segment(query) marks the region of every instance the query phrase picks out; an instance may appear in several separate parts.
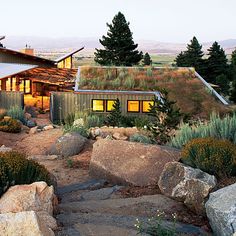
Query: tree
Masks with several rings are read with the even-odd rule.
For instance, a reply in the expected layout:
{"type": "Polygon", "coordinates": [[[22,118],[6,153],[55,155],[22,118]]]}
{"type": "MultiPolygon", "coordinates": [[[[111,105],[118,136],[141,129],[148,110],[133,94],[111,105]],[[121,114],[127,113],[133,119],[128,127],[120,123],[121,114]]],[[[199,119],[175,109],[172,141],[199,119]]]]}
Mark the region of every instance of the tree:
{"type": "Polygon", "coordinates": [[[232,82],[232,89],[230,95],[230,100],[236,103],[236,48],[232,53],[231,58],[231,62],[229,71],[229,75],[230,79],[232,82]]]}
{"type": "Polygon", "coordinates": [[[208,50],[209,53],[208,54],[209,56],[207,60],[207,76],[206,78],[208,82],[212,83],[216,83],[216,80],[217,76],[223,75],[227,75],[228,71],[227,59],[224,51],[217,42],[214,42],[210,48],[208,50]]]}
{"type": "Polygon", "coordinates": [[[170,140],[172,131],[176,129],[180,122],[183,116],[183,115],[180,111],[180,109],[176,107],[176,102],[174,101],[169,100],[168,96],[168,92],[165,90],[160,90],[161,92],[161,99],[156,97],[155,97],[153,101],[154,101],[153,105],[150,105],[150,107],[148,115],[152,118],[152,122],[149,123],[148,127],[147,127],[149,131],[151,131],[154,138],[157,143],[160,144],[166,143],[170,140]]]}
{"type": "Polygon", "coordinates": [[[143,58],[143,64],[144,66],[148,66],[152,64],[152,61],[150,56],[149,53],[145,53],[144,57],[143,58]]]}
{"type": "Polygon", "coordinates": [[[121,124],[123,116],[122,117],[120,102],[118,98],[117,98],[113,105],[113,109],[112,110],[108,116],[107,119],[107,123],[110,125],[115,126],[119,126],[121,124]]]}
{"type": "Polygon", "coordinates": [[[135,65],[139,63],[143,56],[142,53],[137,50],[138,44],[134,44],[133,38],[129,26],[129,22],[127,22],[124,15],[120,11],[113,19],[111,24],[106,23],[109,29],[106,36],[102,36],[102,39],[99,40],[102,45],[104,49],[96,49],[94,61],[102,65],[130,66],[135,65]]]}
{"type": "Polygon", "coordinates": [[[204,54],[202,50],[202,45],[200,45],[196,37],[194,36],[193,38],[187,46],[187,50],[183,52],[182,52],[176,57],[175,61],[177,66],[186,67],[193,67],[197,70],[195,71],[199,72],[201,75],[204,69],[204,62],[203,58],[202,58],[204,54]]]}

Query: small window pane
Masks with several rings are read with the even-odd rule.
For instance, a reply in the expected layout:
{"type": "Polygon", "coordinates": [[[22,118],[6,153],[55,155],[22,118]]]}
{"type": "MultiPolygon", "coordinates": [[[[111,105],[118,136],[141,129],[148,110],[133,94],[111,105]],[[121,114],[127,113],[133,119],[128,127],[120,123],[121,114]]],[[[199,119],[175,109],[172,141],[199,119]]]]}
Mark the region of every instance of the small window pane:
{"type": "Polygon", "coordinates": [[[6,81],[6,91],[11,91],[11,80],[9,77],[6,81]]]}
{"type": "Polygon", "coordinates": [[[25,93],[30,93],[31,90],[30,85],[30,80],[25,80],[25,93]]]}
{"type": "Polygon", "coordinates": [[[14,76],[12,79],[12,91],[16,91],[16,78],[14,76]]]}
{"type": "Polygon", "coordinates": [[[152,101],[143,101],[142,106],[143,104],[142,109],[142,111],[145,112],[149,112],[150,106],[151,104],[153,107],[154,102],[152,101]]]}
{"type": "Polygon", "coordinates": [[[139,112],[139,101],[128,101],[128,112],[139,112]]]}
{"type": "Polygon", "coordinates": [[[93,100],[92,103],[92,110],[95,111],[104,111],[104,101],[102,100],[93,100]]]}
{"type": "Polygon", "coordinates": [[[113,105],[115,102],[115,100],[107,100],[107,109],[105,110],[110,111],[112,111],[114,109],[113,105]]]}
{"type": "Polygon", "coordinates": [[[0,92],[2,89],[2,80],[0,80],[0,92]]]}

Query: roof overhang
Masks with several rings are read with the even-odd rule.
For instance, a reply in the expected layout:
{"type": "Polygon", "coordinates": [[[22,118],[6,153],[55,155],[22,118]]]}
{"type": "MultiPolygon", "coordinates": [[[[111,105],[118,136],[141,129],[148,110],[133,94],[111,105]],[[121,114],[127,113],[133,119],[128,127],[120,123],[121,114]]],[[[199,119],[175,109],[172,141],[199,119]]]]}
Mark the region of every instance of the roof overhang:
{"type": "Polygon", "coordinates": [[[24,72],[37,67],[39,66],[35,65],[19,64],[7,63],[0,63],[0,79],[1,79],[13,76],[22,72],[24,72]]]}
{"type": "Polygon", "coordinates": [[[80,51],[84,49],[84,47],[82,47],[80,48],[75,50],[62,56],[55,60],[56,63],[58,63],[71,56],[80,51]]]}

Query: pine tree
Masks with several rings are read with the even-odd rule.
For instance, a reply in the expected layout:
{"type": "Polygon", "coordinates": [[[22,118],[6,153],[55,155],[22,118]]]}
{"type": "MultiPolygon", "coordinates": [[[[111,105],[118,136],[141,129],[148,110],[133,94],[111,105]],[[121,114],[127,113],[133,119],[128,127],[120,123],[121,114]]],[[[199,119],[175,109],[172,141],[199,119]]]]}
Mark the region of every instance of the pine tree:
{"type": "Polygon", "coordinates": [[[107,123],[112,126],[119,126],[121,124],[122,120],[122,116],[120,102],[118,98],[117,98],[113,105],[113,109],[112,110],[108,116],[107,119],[107,123]]]}
{"type": "Polygon", "coordinates": [[[145,53],[144,57],[143,58],[143,64],[144,66],[148,66],[152,64],[152,61],[150,56],[149,53],[145,53]]]}
{"type": "Polygon", "coordinates": [[[120,11],[113,19],[111,24],[106,23],[109,29],[106,36],[102,36],[102,39],[99,40],[102,45],[104,49],[96,49],[94,61],[102,65],[129,66],[135,65],[139,63],[142,58],[142,52],[137,51],[138,44],[134,44],[133,38],[129,26],[129,22],[127,22],[124,15],[120,11]]]}
{"type": "Polygon", "coordinates": [[[208,82],[212,83],[216,83],[216,80],[217,76],[223,75],[227,75],[228,71],[227,59],[224,51],[217,42],[214,42],[212,46],[208,49],[208,54],[209,56],[207,60],[207,76],[206,78],[208,82]]]}
{"type": "Polygon", "coordinates": [[[230,95],[230,100],[236,103],[236,49],[232,52],[231,59],[230,69],[229,72],[230,80],[232,80],[232,89],[230,95]]]}
{"type": "Polygon", "coordinates": [[[184,67],[194,67],[198,73],[203,74],[204,70],[204,62],[203,58],[202,58],[204,54],[202,50],[202,45],[200,45],[196,37],[194,36],[193,38],[187,46],[187,50],[183,52],[182,52],[176,57],[175,61],[177,66],[184,67]]]}

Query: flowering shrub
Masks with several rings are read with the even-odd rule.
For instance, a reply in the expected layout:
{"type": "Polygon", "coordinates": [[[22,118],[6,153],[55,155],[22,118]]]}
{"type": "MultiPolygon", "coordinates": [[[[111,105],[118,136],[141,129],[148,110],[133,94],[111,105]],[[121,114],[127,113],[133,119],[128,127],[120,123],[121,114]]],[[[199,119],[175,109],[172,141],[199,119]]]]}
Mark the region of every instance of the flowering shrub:
{"type": "Polygon", "coordinates": [[[6,118],[8,119],[4,119],[0,121],[0,131],[12,133],[19,133],[21,130],[21,125],[19,121],[14,119],[9,118],[11,119],[6,118]]]}
{"type": "Polygon", "coordinates": [[[213,138],[196,138],[187,143],[182,150],[181,155],[181,161],[186,164],[194,168],[198,168],[206,172],[220,177],[227,176],[236,175],[236,145],[227,140],[220,140],[213,138]]]}

